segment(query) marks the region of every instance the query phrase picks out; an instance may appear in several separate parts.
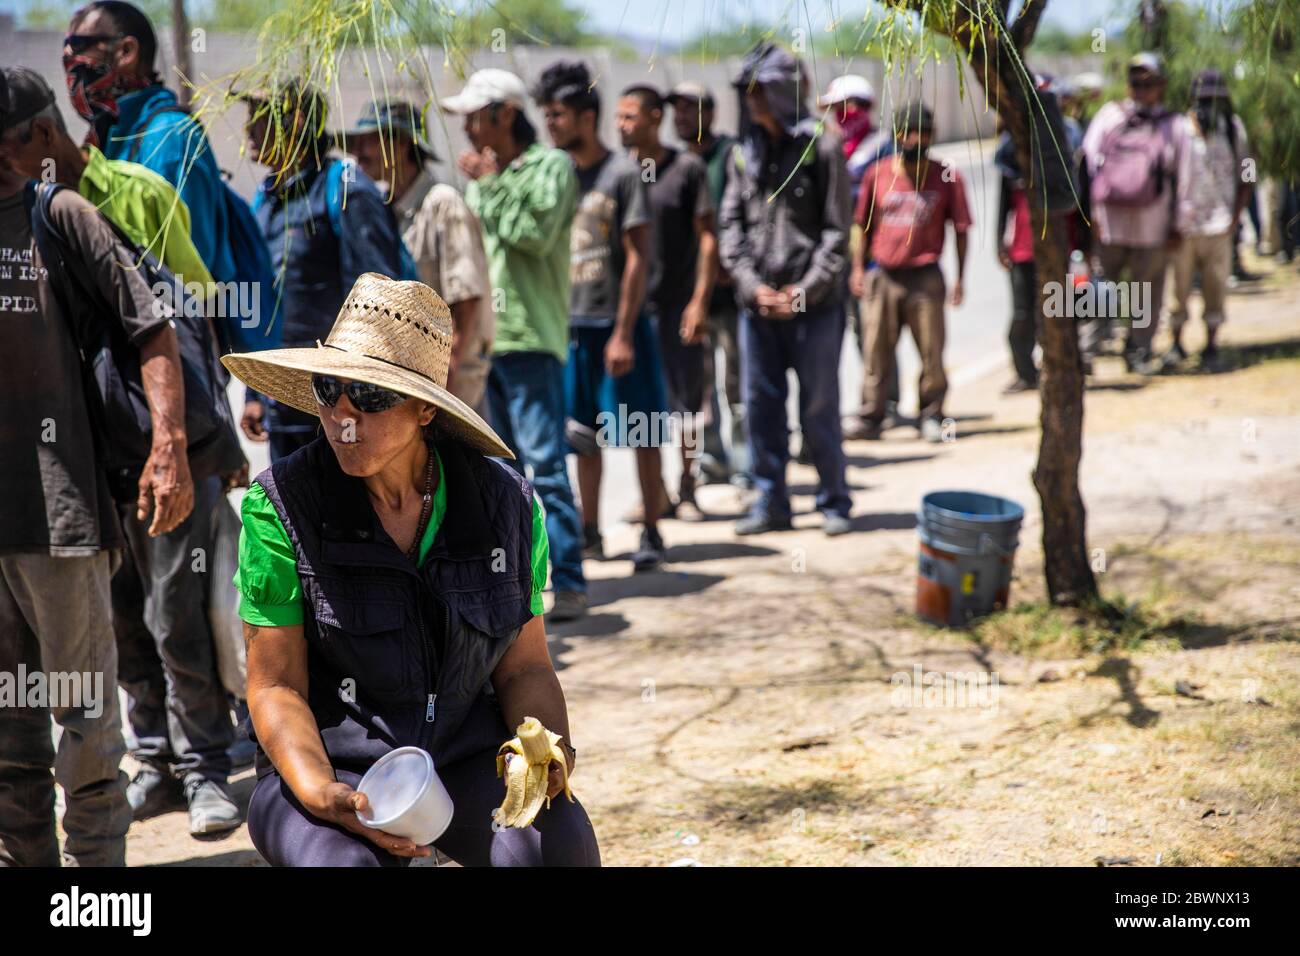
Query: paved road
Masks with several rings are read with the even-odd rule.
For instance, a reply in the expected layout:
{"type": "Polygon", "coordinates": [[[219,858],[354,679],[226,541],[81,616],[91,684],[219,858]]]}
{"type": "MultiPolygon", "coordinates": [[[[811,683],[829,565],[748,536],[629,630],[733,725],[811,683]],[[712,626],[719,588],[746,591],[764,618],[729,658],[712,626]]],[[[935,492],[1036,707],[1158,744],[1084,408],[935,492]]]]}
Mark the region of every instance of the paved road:
{"type": "MultiPolygon", "coordinates": [[[[955,162],[966,181],[974,225],[969,244],[964,304],[948,311],[945,364],[950,380],[949,409],[960,412],[962,386],[1007,364],[1006,332],[1010,308],[1009,280],[997,261],[990,224],[997,207],[997,177],[990,161],[992,145],[973,142],[936,147],[935,156],[955,162]]],[[[603,528],[612,527],[639,499],[632,451],[613,449],[607,451],[601,506],[603,528]]],[[[847,332],[840,365],[842,408],[847,412],[857,407],[861,378],[861,365],[854,336],[847,332]]],[[[903,412],[915,413],[919,360],[911,339],[904,335],[898,351],[903,412]]],[[[254,476],[268,465],[267,445],[244,442],[254,476]]],[[[677,452],[665,450],[665,472],[669,488],[676,489],[680,468],[677,452]]],[[[955,275],[955,251],[950,237],[945,253],[944,272],[950,278],[955,275]]],[[[242,408],[243,386],[233,382],[230,394],[235,408],[242,408]]],[[[797,422],[795,386],[791,375],[790,422],[797,422]]],[[[570,456],[570,471],[576,489],[576,473],[570,456]]]]}

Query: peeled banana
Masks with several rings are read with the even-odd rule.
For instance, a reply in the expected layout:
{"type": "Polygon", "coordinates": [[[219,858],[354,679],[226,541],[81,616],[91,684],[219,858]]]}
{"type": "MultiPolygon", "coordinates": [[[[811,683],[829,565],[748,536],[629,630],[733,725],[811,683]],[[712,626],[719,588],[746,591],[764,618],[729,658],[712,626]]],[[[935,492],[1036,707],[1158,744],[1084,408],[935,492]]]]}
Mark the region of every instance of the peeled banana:
{"type": "Polygon", "coordinates": [[[503,803],[494,813],[494,821],[500,826],[525,828],[531,825],[544,803],[549,808],[550,800],[547,795],[549,766],[553,760],[559,763],[565,796],[572,802],[572,793],[569,785],[567,759],[559,744],[561,736],[548,730],[536,718],[526,717],[517,728],[517,736],[501,746],[496,761],[498,776],[505,775],[506,791],[503,803]]]}

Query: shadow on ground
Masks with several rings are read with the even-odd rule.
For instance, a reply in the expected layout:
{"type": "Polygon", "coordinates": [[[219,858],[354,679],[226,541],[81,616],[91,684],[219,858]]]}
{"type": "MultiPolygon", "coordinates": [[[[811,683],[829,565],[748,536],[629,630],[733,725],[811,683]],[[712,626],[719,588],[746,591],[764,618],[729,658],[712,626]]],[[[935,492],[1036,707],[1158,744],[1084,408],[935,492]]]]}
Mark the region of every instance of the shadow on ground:
{"type": "Polygon", "coordinates": [[[223,866],[238,867],[265,867],[269,866],[257,851],[245,849],[218,854],[198,856],[166,863],[150,864],[147,868],[194,867],[219,867],[223,866]]]}
{"type": "Polygon", "coordinates": [[[599,607],[625,598],[648,597],[675,597],[702,591],[724,580],[723,575],[703,574],[666,570],[629,574],[625,578],[599,579],[589,581],[589,607],[599,607]]]}

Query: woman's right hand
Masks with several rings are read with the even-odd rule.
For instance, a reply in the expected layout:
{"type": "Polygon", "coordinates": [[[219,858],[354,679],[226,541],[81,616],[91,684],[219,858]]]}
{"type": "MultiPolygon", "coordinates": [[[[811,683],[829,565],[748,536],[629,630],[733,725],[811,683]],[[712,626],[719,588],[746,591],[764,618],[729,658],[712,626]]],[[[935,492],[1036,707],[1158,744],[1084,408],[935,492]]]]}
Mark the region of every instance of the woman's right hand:
{"type": "Polygon", "coordinates": [[[397,836],[365,825],[356,817],[357,811],[364,811],[369,807],[366,795],[341,782],[333,781],[321,787],[307,808],[317,818],[333,823],[364,837],[395,856],[413,858],[431,856],[431,847],[417,846],[409,838],[397,836]]]}

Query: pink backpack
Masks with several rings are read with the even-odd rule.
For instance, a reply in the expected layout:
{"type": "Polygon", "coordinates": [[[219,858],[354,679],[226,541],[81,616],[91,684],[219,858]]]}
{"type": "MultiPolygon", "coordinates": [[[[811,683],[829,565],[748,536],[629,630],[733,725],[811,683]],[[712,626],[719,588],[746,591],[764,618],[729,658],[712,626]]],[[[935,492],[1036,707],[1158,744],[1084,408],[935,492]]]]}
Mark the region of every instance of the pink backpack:
{"type": "Polygon", "coordinates": [[[1164,158],[1167,142],[1162,125],[1169,113],[1145,117],[1130,109],[1124,123],[1105,136],[1099,145],[1095,171],[1092,177],[1092,202],[1106,205],[1136,207],[1151,205],[1161,195],[1167,174],[1164,168],[1164,158]]]}

